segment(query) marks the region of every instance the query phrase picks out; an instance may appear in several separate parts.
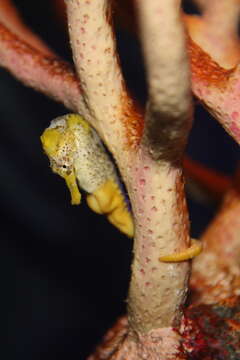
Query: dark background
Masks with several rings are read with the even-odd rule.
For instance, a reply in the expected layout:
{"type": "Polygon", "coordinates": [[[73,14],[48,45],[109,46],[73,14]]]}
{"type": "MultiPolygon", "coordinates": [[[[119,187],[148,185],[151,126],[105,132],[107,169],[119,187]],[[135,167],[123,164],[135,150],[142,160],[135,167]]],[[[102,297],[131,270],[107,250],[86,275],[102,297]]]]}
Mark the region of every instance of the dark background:
{"type": "MultiPolygon", "coordinates": [[[[23,86],[2,69],[0,69],[0,116],[1,120],[0,143],[0,163],[1,171],[0,184],[1,240],[0,244],[1,284],[1,321],[3,333],[0,351],[0,356],[9,359],[84,359],[119,315],[124,313],[128,285],[132,246],[131,241],[123,236],[102,217],[95,214],[89,210],[84,202],[78,207],[71,207],[68,191],[62,179],[51,172],[47,158],[42,151],[39,138],[52,119],[67,112],[64,107],[23,86]]],[[[239,151],[237,147],[216,122],[198,105],[196,111],[196,118],[188,146],[188,151],[192,158],[228,174],[233,173],[239,156],[239,151]]],[[[48,42],[53,49],[67,60],[71,59],[66,36],[53,13],[48,1],[20,0],[16,2],[27,23],[48,42]]],[[[121,30],[118,34],[118,42],[123,70],[129,86],[139,101],[144,103],[146,96],[141,55],[137,42],[131,35],[121,30]]],[[[189,199],[189,204],[193,236],[197,237],[203,230],[215,211],[215,205],[206,207],[189,199]]]]}

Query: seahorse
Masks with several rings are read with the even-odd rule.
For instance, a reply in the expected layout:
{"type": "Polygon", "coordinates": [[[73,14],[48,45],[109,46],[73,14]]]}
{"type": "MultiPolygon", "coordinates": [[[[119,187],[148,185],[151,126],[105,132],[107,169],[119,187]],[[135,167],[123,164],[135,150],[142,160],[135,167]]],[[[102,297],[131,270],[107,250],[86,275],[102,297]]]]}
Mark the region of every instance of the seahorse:
{"type": "Polygon", "coordinates": [[[120,185],[119,177],[117,173],[115,165],[104,147],[96,131],[78,114],[68,114],[55,118],[50,125],[43,133],[41,137],[41,141],[45,152],[49,158],[51,169],[65,179],[67,187],[70,191],[72,205],[78,205],[81,201],[81,196],[80,189],[83,189],[87,194],[86,198],[88,206],[95,212],[99,214],[105,214],[110,222],[129,237],[133,237],[134,231],[133,218],[120,185]]]}
{"type": "MultiPolygon", "coordinates": [[[[78,205],[81,201],[81,196],[80,189],[83,189],[87,194],[87,204],[93,211],[99,214],[105,214],[110,222],[129,237],[134,237],[134,226],[133,217],[130,211],[120,184],[119,178],[114,163],[105,149],[96,131],[78,114],[68,114],[55,118],[50,125],[43,133],[41,137],[41,141],[45,152],[49,158],[51,169],[65,179],[66,184],[70,191],[72,205],[78,205]]],[[[190,248],[178,253],[162,256],[158,259],[163,262],[178,262],[188,260],[199,254],[202,249],[200,242],[192,239],[190,248]]]]}

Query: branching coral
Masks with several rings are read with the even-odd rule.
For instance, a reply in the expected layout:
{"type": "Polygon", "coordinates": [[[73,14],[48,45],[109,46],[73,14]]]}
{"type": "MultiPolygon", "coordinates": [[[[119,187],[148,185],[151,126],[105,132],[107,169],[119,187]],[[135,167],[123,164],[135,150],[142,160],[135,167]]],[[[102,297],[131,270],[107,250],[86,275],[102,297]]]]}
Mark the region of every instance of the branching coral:
{"type": "MultiPolygon", "coordinates": [[[[181,0],[135,0],[134,5],[145,64],[148,89],[148,99],[145,114],[140,111],[129,94],[120,68],[112,25],[111,2],[107,0],[66,0],[66,6],[70,39],[76,73],[70,66],[62,61],[36,36],[23,24],[10,1],[5,2],[8,7],[0,6],[0,64],[25,84],[61,102],[69,109],[81,115],[96,131],[113,155],[127,189],[133,212],[135,232],[132,271],[128,300],[128,319],[121,319],[105,341],[89,359],[182,359],[188,356],[181,346],[181,335],[186,334],[183,320],[183,309],[187,294],[190,271],[190,261],[182,261],[182,256],[173,263],[171,256],[167,262],[159,261],[169,254],[187,254],[191,244],[188,215],[185,198],[182,164],[186,142],[191,128],[192,118],[192,92],[215,117],[236,141],[240,143],[239,81],[239,66],[231,67],[238,62],[239,51],[236,33],[236,21],[239,8],[238,2],[214,1],[210,2],[198,1],[203,10],[203,18],[196,20],[202,25],[192,28],[193,18],[182,16],[181,0]],[[224,57],[227,46],[227,32],[235,45],[230,45],[232,56],[224,57]],[[195,44],[186,33],[184,22],[193,38],[202,48],[195,44]],[[226,26],[220,35],[216,19],[226,26]],[[219,41],[210,42],[210,33],[219,41]]],[[[239,254],[238,223],[235,214],[239,212],[239,197],[237,188],[230,188],[225,197],[223,207],[203,237],[206,249],[194,262],[191,283],[195,295],[193,302],[215,303],[239,295],[239,254]]],[[[223,192],[231,185],[231,180],[224,178],[220,185],[223,192]]],[[[66,174],[68,185],[76,190],[76,182],[72,183],[66,174]]]]}
{"type": "Polygon", "coordinates": [[[54,55],[54,53],[37,35],[33,33],[33,31],[26,26],[22,20],[20,15],[16,8],[13,4],[11,0],[5,0],[0,2],[0,20],[1,24],[5,25],[8,29],[19,36],[22,40],[24,39],[27,43],[46,55],[49,56],[54,55]]]}
{"type": "Polygon", "coordinates": [[[193,40],[205,51],[220,65],[224,68],[228,69],[234,67],[239,62],[240,56],[238,30],[238,25],[240,9],[240,2],[237,0],[214,0],[210,1],[204,0],[196,0],[194,1],[201,11],[201,15],[185,15],[184,18],[190,34],[193,40]]]}

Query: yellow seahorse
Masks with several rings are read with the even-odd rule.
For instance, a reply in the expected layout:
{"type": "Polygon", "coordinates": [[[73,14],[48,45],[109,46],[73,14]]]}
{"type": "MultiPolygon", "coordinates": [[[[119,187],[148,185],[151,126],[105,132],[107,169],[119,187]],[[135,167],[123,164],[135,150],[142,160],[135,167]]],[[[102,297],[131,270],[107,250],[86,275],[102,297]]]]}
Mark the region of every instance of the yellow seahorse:
{"type": "Polygon", "coordinates": [[[133,219],[121,190],[115,167],[112,161],[103,146],[100,139],[97,134],[82,117],[76,114],[69,114],[57,118],[52,121],[50,125],[43,133],[41,137],[43,148],[50,160],[50,165],[53,171],[64,178],[71,194],[71,203],[74,205],[80,204],[81,196],[79,188],[83,189],[87,194],[87,203],[92,210],[99,214],[105,214],[110,222],[129,237],[133,237],[134,233],[133,219]]]}

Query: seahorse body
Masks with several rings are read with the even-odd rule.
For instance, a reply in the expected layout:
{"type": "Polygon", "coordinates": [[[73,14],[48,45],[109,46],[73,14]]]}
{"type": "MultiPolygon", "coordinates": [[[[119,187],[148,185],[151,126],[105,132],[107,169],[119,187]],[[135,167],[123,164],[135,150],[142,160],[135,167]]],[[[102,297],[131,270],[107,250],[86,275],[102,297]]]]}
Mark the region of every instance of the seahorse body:
{"type": "Polygon", "coordinates": [[[43,133],[41,137],[43,148],[50,160],[50,165],[53,171],[64,178],[71,194],[71,203],[74,205],[80,204],[81,196],[79,188],[83,189],[87,194],[87,203],[92,210],[100,214],[105,214],[110,222],[129,237],[133,237],[134,232],[134,228],[132,216],[129,211],[122,192],[119,185],[119,182],[115,167],[112,161],[103,146],[100,139],[97,134],[82,117],[76,114],[69,114],[57,118],[52,121],[50,125],[43,133]]]}

